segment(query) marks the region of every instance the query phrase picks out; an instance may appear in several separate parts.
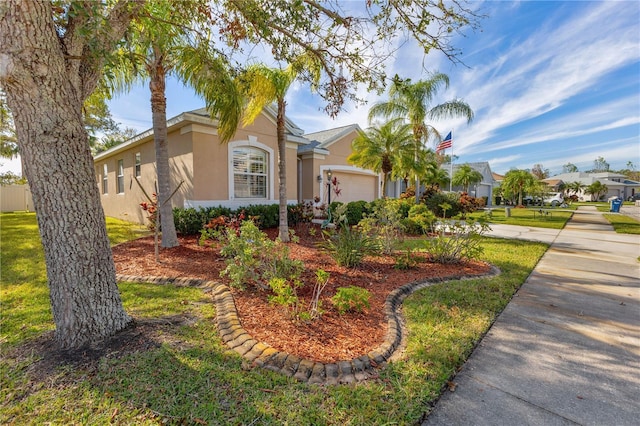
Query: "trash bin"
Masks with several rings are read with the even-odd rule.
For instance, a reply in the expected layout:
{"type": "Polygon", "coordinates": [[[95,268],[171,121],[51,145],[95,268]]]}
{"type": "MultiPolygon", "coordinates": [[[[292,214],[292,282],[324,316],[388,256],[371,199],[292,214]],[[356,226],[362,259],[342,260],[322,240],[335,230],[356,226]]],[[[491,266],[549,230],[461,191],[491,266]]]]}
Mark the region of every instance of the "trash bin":
{"type": "Polygon", "coordinates": [[[507,206],[505,206],[505,217],[511,217],[511,207],[507,206]]]}
{"type": "Polygon", "coordinates": [[[618,198],[619,199],[612,200],[611,202],[611,206],[610,211],[613,212],[619,213],[621,204],[622,204],[622,200],[618,198]]]}

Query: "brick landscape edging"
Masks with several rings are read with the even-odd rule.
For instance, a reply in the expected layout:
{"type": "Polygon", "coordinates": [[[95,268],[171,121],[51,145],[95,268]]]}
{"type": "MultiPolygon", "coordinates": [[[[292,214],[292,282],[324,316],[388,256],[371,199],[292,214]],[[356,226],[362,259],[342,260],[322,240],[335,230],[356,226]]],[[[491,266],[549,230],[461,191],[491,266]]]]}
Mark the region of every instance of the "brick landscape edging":
{"type": "Polygon", "coordinates": [[[458,275],[445,278],[435,278],[403,285],[390,293],[385,302],[384,311],[387,321],[387,332],[383,343],[370,352],[357,358],[330,363],[323,363],[301,358],[285,352],[279,351],[265,343],[257,341],[242,327],[232,294],[227,286],[218,282],[189,278],[151,277],[117,275],[117,280],[123,282],[144,282],[201,288],[213,295],[216,308],[216,316],[220,337],[227,346],[253,365],[280,373],[303,382],[328,385],[357,382],[377,377],[377,370],[386,364],[399,347],[402,341],[404,332],[399,308],[406,297],[418,290],[443,282],[456,280],[484,278],[497,275],[501,272],[493,265],[488,273],[480,275],[458,275]]]}

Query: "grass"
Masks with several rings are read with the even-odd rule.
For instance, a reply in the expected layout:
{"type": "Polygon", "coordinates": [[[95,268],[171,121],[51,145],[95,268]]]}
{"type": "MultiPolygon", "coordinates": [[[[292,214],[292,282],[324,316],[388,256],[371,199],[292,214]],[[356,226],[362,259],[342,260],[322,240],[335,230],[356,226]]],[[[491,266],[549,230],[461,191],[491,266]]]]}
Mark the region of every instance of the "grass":
{"type": "Polygon", "coordinates": [[[470,214],[468,218],[477,219],[484,218],[490,223],[525,226],[545,228],[558,229],[562,229],[571,216],[576,207],[575,205],[566,208],[536,207],[518,208],[510,207],[510,217],[506,216],[504,207],[492,209],[490,216],[487,211],[477,211],[470,214]],[[541,215],[537,213],[542,209],[551,213],[548,215],[541,215]]]}
{"type": "Polygon", "coordinates": [[[617,233],[630,234],[640,234],[640,222],[631,217],[620,214],[604,214],[604,217],[613,225],[614,229],[617,233]]]}
{"type": "Polygon", "coordinates": [[[135,317],[166,323],[156,337],[158,347],[120,357],[104,356],[96,365],[62,366],[37,382],[33,382],[34,355],[11,356],[16,348],[53,327],[49,311],[44,268],[34,216],[24,215],[2,215],[2,328],[3,348],[1,361],[0,420],[1,424],[205,424],[273,424],[306,425],[415,424],[445,387],[447,382],[529,274],[548,246],[540,243],[485,238],[483,258],[502,269],[499,277],[445,283],[422,290],[406,299],[403,309],[409,330],[405,360],[390,363],[378,379],[354,385],[322,387],[303,384],[275,373],[246,366],[240,357],[225,348],[217,335],[214,310],[208,295],[198,289],[144,284],[122,283],[120,287],[125,308],[135,317]],[[30,259],[17,268],[5,260],[26,257],[30,259]],[[174,316],[189,318],[185,324],[168,325],[174,316]],[[21,331],[24,324],[31,330],[27,333],[21,331]]]}

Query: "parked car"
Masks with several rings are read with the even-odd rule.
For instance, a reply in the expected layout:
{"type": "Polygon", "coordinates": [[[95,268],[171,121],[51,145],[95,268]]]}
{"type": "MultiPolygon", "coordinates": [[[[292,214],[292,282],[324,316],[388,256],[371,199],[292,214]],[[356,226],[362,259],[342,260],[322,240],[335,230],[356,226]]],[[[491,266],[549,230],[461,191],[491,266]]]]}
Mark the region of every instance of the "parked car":
{"type": "Polygon", "coordinates": [[[536,197],[528,195],[524,196],[522,201],[524,206],[525,205],[542,205],[542,200],[540,197],[536,197]]]}
{"type": "Polygon", "coordinates": [[[629,197],[628,196],[628,201],[636,201],[640,200],[640,193],[637,193],[633,195],[629,197]]]}
{"type": "Polygon", "coordinates": [[[549,204],[554,207],[555,207],[564,203],[564,197],[562,193],[556,192],[557,193],[552,193],[543,199],[544,204],[549,204]]]}

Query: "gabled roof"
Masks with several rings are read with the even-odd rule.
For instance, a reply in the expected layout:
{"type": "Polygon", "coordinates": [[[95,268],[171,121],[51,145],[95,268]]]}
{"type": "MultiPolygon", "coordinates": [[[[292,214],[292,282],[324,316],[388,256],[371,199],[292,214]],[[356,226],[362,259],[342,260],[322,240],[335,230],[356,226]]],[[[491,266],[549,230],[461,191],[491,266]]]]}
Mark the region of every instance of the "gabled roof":
{"type": "Polygon", "coordinates": [[[360,126],[356,124],[352,124],[345,126],[339,127],[323,131],[305,134],[304,137],[310,140],[319,142],[319,148],[326,148],[346,135],[351,132],[357,130],[361,130],[360,126]]]}
{"type": "Polygon", "coordinates": [[[343,126],[322,131],[305,134],[304,137],[310,141],[310,144],[298,146],[298,154],[313,153],[325,155],[329,155],[330,153],[328,147],[346,135],[354,131],[362,130],[358,124],[350,124],[352,125],[343,126]]]}

